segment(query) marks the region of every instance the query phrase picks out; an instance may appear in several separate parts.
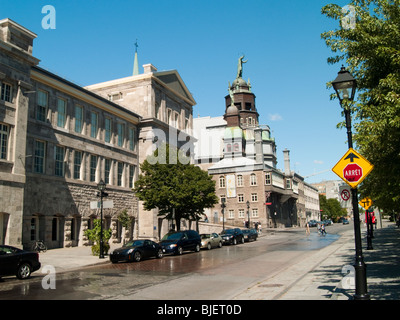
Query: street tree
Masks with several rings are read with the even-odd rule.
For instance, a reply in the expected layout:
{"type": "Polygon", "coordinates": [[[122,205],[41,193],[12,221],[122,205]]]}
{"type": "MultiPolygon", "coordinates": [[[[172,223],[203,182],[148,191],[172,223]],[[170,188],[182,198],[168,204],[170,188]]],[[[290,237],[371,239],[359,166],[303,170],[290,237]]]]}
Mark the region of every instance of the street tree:
{"type": "Polygon", "coordinates": [[[158,209],[158,216],[168,219],[174,219],[178,230],[180,230],[180,223],[182,219],[197,221],[202,217],[205,208],[211,207],[219,201],[215,194],[215,183],[207,172],[190,163],[189,158],[180,150],[168,144],[162,144],[159,148],[140,165],[141,173],[135,184],[134,192],[139,199],[143,201],[143,205],[146,210],[158,209]]]}
{"type": "MultiPolygon", "coordinates": [[[[349,106],[352,112],[354,127],[354,141],[360,153],[364,156],[374,165],[374,169],[360,186],[361,196],[369,196],[374,200],[374,204],[383,210],[391,212],[400,210],[400,60],[400,0],[352,0],[344,9],[334,3],[322,7],[322,13],[328,17],[338,21],[338,29],[325,32],[321,35],[334,54],[327,59],[329,64],[345,63],[348,69],[357,80],[358,97],[354,103],[349,106]]],[[[344,127],[343,122],[337,127],[344,127]]]]}

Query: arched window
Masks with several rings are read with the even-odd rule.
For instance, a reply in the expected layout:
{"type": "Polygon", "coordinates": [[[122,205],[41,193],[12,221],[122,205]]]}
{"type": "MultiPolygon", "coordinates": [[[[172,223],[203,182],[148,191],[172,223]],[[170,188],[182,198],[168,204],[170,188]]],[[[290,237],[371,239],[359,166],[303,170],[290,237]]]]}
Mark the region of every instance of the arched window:
{"type": "Polygon", "coordinates": [[[224,188],[225,186],[225,178],[224,176],[220,176],[219,179],[219,184],[220,188],[224,188]]]}

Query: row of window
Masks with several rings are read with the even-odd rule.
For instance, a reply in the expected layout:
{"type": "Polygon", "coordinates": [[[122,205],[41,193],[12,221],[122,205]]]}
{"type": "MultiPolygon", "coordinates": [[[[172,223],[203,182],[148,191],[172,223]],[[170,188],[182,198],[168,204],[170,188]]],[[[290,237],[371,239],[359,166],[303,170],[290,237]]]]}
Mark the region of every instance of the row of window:
{"type": "MultiPolygon", "coordinates": [[[[100,164],[101,158],[97,155],[89,154],[89,166],[88,177],[90,182],[99,182],[99,176],[102,175],[106,184],[116,185],[119,186],[133,188],[136,166],[127,164],[126,163],[106,158],[104,160],[104,176],[100,169],[100,164]],[[114,170],[116,170],[116,179],[114,179],[114,170]],[[126,182],[125,176],[128,176],[128,182],[126,182]]],[[[61,146],[55,146],[54,159],[54,176],[64,177],[67,168],[71,170],[71,178],[78,180],[85,180],[84,164],[85,158],[85,154],[83,151],[73,150],[73,164],[66,162],[66,148],[61,146]]],[[[45,174],[46,152],[46,141],[35,140],[34,148],[33,173],[45,174]]]]}
{"type": "MultiPolygon", "coordinates": [[[[238,193],[237,198],[238,203],[246,203],[244,194],[239,194],[238,193]]],[[[251,193],[250,197],[250,201],[253,202],[258,202],[258,194],[256,193],[251,193]]],[[[226,203],[226,197],[225,195],[221,195],[220,198],[221,199],[220,203],[222,203],[224,200],[226,203]]]]}
{"type": "MultiPolygon", "coordinates": [[[[236,178],[236,186],[239,187],[243,187],[244,185],[244,180],[243,175],[237,175],[236,178]]],[[[250,186],[257,186],[257,177],[254,173],[250,175],[250,186]]],[[[272,183],[271,173],[265,173],[265,179],[264,181],[265,185],[271,185],[272,183]]],[[[226,180],[225,176],[220,176],[219,179],[219,187],[221,188],[225,188],[226,186],[226,180]]],[[[291,179],[285,179],[286,185],[286,189],[290,189],[291,187],[291,179]]]]}
{"type": "MultiPolygon", "coordinates": [[[[229,209],[227,212],[227,218],[230,219],[238,219],[247,218],[247,212],[245,212],[245,209],[238,209],[238,216],[236,217],[234,209],[229,209]]],[[[259,217],[258,208],[251,208],[249,212],[253,218],[258,217],[259,217]]]]}
{"type": "MultiPolygon", "coordinates": [[[[114,143],[120,147],[125,147],[132,151],[135,149],[135,129],[129,125],[127,133],[125,123],[117,121],[114,122],[112,118],[105,116],[104,121],[104,137],[99,137],[100,132],[99,119],[99,114],[94,111],[90,111],[90,119],[87,119],[90,127],[88,134],[89,134],[91,138],[99,139],[100,138],[107,143],[114,143]],[[116,142],[113,141],[114,137],[114,125],[116,126],[116,142]]],[[[42,90],[38,90],[37,99],[36,119],[40,121],[45,122],[47,118],[48,108],[48,92],[42,90]]],[[[57,122],[56,120],[57,127],[65,128],[67,124],[67,101],[61,98],[57,98],[57,122]]],[[[82,134],[84,127],[85,118],[84,115],[84,108],[79,105],[75,105],[74,110],[74,117],[75,121],[72,129],[77,133],[82,134]]]]}

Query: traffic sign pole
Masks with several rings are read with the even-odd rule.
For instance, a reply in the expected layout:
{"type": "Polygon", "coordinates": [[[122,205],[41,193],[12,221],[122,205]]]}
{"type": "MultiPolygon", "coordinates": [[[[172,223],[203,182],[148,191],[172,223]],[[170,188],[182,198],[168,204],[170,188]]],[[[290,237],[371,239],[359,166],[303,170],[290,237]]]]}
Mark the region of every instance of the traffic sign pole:
{"type": "MultiPolygon", "coordinates": [[[[355,270],[355,286],[356,284],[354,299],[357,300],[369,300],[370,298],[367,287],[366,266],[363,258],[362,249],[362,245],[360,227],[360,219],[358,203],[358,194],[357,185],[364,179],[359,177],[360,172],[356,171],[359,169],[355,166],[348,167],[350,165],[343,161],[347,159],[352,163],[356,163],[355,159],[360,159],[361,156],[354,152],[353,147],[351,127],[351,119],[349,107],[345,107],[344,110],[346,121],[349,151],[343,158],[335,167],[343,168],[340,173],[344,176],[340,176],[344,181],[352,187],[351,191],[352,199],[354,222],[355,246],[355,262],[354,266],[355,270]],[[348,175],[357,181],[353,182],[346,180],[345,168],[355,170],[348,175]],[[338,165],[341,161],[342,165],[338,165]]],[[[367,168],[370,172],[374,166],[367,168]]],[[[360,173],[365,176],[369,173],[360,173]]]]}

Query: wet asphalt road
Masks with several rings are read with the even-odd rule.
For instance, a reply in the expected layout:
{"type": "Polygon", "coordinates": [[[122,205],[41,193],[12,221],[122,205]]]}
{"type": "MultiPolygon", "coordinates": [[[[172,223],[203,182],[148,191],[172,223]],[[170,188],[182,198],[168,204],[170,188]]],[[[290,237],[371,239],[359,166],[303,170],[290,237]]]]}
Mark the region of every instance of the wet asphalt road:
{"type": "Polygon", "coordinates": [[[42,284],[43,275],[35,272],[30,279],[22,281],[12,278],[7,278],[0,282],[0,299],[16,300],[21,299],[40,300],[97,300],[101,299],[136,300],[148,299],[155,300],[159,299],[166,300],[220,300],[233,299],[236,295],[255,283],[277,272],[283,272],[288,267],[305,258],[315,250],[329,245],[339,237],[339,233],[350,226],[336,225],[327,227],[328,235],[324,237],[318,236],[314,227],[311,236],[307,238],[304,233],[304,229],[293,231],[281,231],[259,238],[257,241],[233,246],[225,246],[219,249],[203,250],[199,253],[188,252],[180,256],[165,256],[161,259],[151,259],[135,263],[106,264],[56,275],[56,289],[43,289],[42,284]]]}

